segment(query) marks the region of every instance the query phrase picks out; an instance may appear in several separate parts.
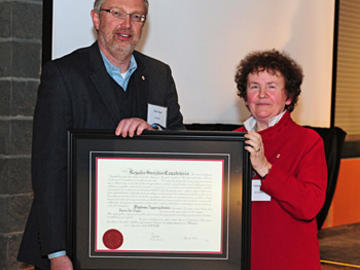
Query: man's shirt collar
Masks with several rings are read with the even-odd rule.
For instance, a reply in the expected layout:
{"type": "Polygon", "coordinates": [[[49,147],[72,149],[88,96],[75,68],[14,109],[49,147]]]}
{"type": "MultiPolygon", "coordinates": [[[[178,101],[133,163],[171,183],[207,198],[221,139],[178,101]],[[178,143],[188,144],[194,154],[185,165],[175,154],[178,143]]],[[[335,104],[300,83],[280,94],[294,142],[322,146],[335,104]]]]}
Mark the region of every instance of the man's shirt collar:
{"type": "Polygon", "coordinates": [[[116,82],[118,84],[126,91],[131,76],[135,71],[137,68],[137,63],[133,54],[131,58],[129,66],[126,72],[122,73],[120,72],[120,68],[112,64],[100,50],[101,55],[105,65],[107,72],[116,82]]]}

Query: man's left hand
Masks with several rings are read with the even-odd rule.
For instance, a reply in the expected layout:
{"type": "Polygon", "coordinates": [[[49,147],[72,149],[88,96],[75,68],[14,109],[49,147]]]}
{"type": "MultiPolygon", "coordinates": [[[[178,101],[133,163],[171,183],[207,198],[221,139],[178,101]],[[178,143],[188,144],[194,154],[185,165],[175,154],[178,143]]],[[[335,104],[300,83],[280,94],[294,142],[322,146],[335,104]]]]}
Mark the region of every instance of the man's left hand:
{"type": "Polygon", "coordinates": [[[144,120],[140,118],[128,118],[120,121],[115,131],[115,135],[120,136],[120,135],[125,138],[126,136],[132,137],[136,134],[137,135],[141,135],[144,130],[153,130],[153,128],[144,120]]]}

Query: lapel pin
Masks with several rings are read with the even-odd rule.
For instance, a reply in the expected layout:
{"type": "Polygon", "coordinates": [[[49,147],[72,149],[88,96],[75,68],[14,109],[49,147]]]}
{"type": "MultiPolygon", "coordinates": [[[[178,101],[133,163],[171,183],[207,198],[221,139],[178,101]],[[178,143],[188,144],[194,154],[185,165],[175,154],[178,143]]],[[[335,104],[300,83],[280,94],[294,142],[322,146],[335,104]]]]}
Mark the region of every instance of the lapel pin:
{"type": "Polygon", "coordinates": [[[144,75],[142,75],[141,78],[144,82],[145,80],[146,79],[144,75]]]}
{"type": "Polygon", "coordinates": [[[280,154],[277,154],[276,158],[279,159],[280,158],[280,154]]]}

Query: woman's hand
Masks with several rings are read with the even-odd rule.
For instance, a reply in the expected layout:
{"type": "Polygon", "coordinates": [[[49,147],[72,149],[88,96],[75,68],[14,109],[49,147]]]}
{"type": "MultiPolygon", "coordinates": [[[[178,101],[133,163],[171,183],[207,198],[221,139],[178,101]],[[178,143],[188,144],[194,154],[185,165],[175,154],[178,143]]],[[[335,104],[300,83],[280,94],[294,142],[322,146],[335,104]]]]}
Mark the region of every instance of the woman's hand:
{"type": "Polygon", "coordinates": [[[265,156],[264,151],[264,146],[263,144],[261,135],[258,133],[253,131],[249,131],[248,133],[244,135],[247,140],[246,139],[246,144],[244,148],[250,153],[250,159],[253,169],[262,177],[266,176],[269,171],[270,170],[272,165],[268,161],[265,156]]]}

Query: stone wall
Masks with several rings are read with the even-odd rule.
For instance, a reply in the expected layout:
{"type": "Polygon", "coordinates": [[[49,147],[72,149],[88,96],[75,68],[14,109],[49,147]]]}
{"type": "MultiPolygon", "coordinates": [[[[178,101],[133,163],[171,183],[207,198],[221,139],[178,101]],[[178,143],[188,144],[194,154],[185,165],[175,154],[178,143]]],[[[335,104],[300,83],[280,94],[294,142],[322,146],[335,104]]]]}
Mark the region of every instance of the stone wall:
{"type": "Polygon", "coordinates": [[[30,171],[31,138],[33,113],[39,81],[41,58],[42,6],[42,0],[0,0],[0,180],[0,269],[19,269],[25,267],[16,261],[16,257],[32,199],[32,193],[30,171]]]}

